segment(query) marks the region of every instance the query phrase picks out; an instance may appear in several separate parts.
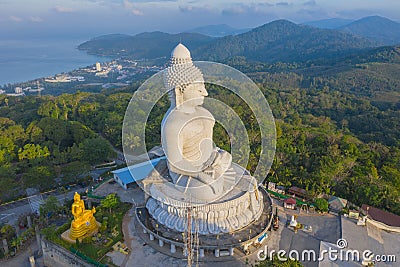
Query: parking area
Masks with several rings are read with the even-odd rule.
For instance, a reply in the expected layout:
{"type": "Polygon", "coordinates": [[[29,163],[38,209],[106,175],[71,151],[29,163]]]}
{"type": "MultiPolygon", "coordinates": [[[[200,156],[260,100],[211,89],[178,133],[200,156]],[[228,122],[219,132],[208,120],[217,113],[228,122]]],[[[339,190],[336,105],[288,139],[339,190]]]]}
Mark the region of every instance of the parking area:
{"type": "MultiPolygon", "coordinates": [[[[279,249],[286,251],[288,253],[293,250],[297,251],[301,254],[304,250],[314,250],[318,256],[320,249],[320,242],[322,241],[332,243],[336,243],[337,240],[341,238],[341,224],[340,217],[329,214],[322,215],[316,214],[299,213],[298,211],[284,210],[281,206],[279,210],[280,226],[282,229],[279,237],[279,249]],[[286,225],[290,222],[292,215],[297,215],[297,222],[306,225],[310,225],[313,231],[309,232],[300,230],[296,233],[286,225]]],[[[306,261],[308,262],[303,262],[304,266],[309,267],[319,267],[319,261],[306,261]]]]}
{"type": "Polygon", "coordinates": [[[113,179],[108,182],[106,182],[95,189],[94,194],[100,196],[107,196],[108,194],[115,193],[119,196],[122,202],[126,202],[131,203],[137,205],[144,205],[144,192],[136,185],[131,187],[126,190],[123,188],[117,183],[113,182],[114,181],[113,179]]]}
{"type": "Polygon", "coordinates": [[[362,252],[366,250],[370,250],[373,254],[378,255],[396,255],[396,262],[380,262],[378,266],[399,266],[400,256],[400,233],[390,233],[382,230],[368,223],[366,226],[357,226],[355,220],[350,219],[342,217],[342,225],[343,237],[347,242],[349,249],[354,249],[362,252]]]}

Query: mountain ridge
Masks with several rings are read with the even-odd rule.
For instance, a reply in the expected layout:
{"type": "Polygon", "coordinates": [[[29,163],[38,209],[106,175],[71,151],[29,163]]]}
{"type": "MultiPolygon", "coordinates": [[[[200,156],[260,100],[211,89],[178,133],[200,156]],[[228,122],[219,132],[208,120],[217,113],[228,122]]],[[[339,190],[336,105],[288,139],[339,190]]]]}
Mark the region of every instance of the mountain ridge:
{"type": "Polygon", "coordinates": [[[92,54],[96,54],[119,57],[128,57],[134,59],[141,59],[168,58],[170,50],[179,42],[184,43],[192,53],[194,60],[210,60],[224,62],[233,57],[244,56],[248,60],[268,63],[279,62],[303,62],[313,60],[325,61],[342,58],[347,55],[379,46],[382,43],[342,30],[317,28],[307,25],[294,23],[287,20],[277,20],[265,24],[244,33],[217,38],[197,33],[187,33],[171,34],[158,31],[140,33],[134,36],[118,35],[99,36],[81,44],[78,48],[92,54]]]}
{"type": "Polygon", "coordinates": [[[207,25],[199,27],[184,31],[184,32],[191,33],[199,33],[205,35],[207,35],[213,37],[222,37],[230,35],[235,35],[243,33],[248,31],[252,29],[251,28],[241,29],[234,28],[226,24],[218,24],[214,25],[207,25]]]}
{"type": "Polygon", "coordinates": [[[79,45],[78,49],[86,52],[90,54],[111,56],[114,57],[125,57],[129,56],[135,59],[153,59],[168,56],[173,47],[180,42],[185,42],[189,49],[194,49],[211,41],[215,38],[195,33],[185,33],[171,34],[158,31],[153,32],[145,32],[137,34],[133,36],[129,35],[125,36],[117,36],[111,35],[110,39],[106,36],[101,36],[101,38],[94,38],[79,45]]]}
{"type": "Polygon", "coordinates": [[[325,19],[313,21],[309,21],[301,23],[302,25],[306,25],[311,26],[318,28],[331,29],[335,29],[349,24],[355,21],[355,20],[350,19],[336,18],[332,18],[328,19],[325,19]]]}
{"type": "Polygon", "coordinates": [[[368,16],[355,21],[347,25],[337,28],[338,30],[364,37],[377,42],[383,45],[393,45],[400,44],[400,23],[394,21],[384,17],[378,16],[368,16]]]}
{"type": "Polygon", "coordinates": [[[281,61],[288,62],[312,60],[318,58],[331,57],[349,53],[355,50],[374,47],[376,44],[361,37],[333,30],[321,29],[305,25],[299,25],[287,20],[277,20],[258,27],[248,32],[234,36],[229,36],[220,38],[193,51],[193,55],[201,59],[223,61],[231,57],[238,56],[244,56],[249,60],[265,62],[274,62],[281,61]]]}

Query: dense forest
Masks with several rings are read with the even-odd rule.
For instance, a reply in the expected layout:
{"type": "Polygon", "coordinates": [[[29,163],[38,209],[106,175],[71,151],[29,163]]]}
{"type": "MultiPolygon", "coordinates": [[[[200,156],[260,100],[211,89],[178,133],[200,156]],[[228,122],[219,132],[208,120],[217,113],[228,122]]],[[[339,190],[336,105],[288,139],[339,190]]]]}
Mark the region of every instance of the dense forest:
{"type": "Polygon", "coordinates": [[[98,136],[94,128],[90,128],[76,119],[78,110],[74,109],[79,104],[80,112],[85,112],[82,100],[87,101],[91,94],[63,95],[59,97],[31,97],[17,98],[0,95],[0,190],[1,202],[17,198],[25,195],[25,188],[36,188],[42,191],[49,189],[53,189],[65,184],[81,181],[94,164],[103,162],[112,157],[114,152],[108,141],[98,136]]]}
{"type": "MultiPolygon", "coordinates": [[[[193,50],[195,55],[207,57],[211,56],[247,74],[260,88],[270,105],[276,121],[277,141],[276,155],[270,172],[265,181],[273,181],[286,187],[294,185],[307,189],[313,197],[328,194],[343,197],[357,205],[367,204],[400,214],[400,50],[399,46],[373,47],[371,41],[348,34],[298,25],[285,21],[275,21],[243,34],[216,39],[193,34],[186,35],[196,48],[207,47],[213,50],[212,55],[206,50],[200,55],[199,50],[193,50]]],[[[0,95],[0,194],[3,201],[23,195],[26,188],[37,187],[42,190],[79,179],[94,165],[113,157],[113,147],[121,150],[122,144],[121,130],[126,108],[134,92],[144,80],[139,80],[124,88],[41,97],[31,96],[20,98],[0,95]]],[[[261,150],[259,129],[253,114],[243,101],[225,89],[208,85],[210,97],[216,98],[233,108],[242,119],[248,132],[251,150],[248,165],[249,171],[254,171],[261,150]]],[[[168,99],[164,96],[152,110],[146,127],[146,143],[148,149],[160,144],[160,126],[163,115],[169,106],[168,99]]],[[[170,48],[165,44],[162,51],[157,49],[161,45],[154,42],[155,36],[163,37],[172,47],[180,36],[157,33],[145,33],[134,38],[129,41],[153,43],[140,53],[141,57],[158,50],[159,55],[167,56],[170,48]]],[[[229,138],[221,125],[217,124],[214,131],[214,141],[222,148],[229,150],[229,138]]],[[[100,49],[105,40],[122,45],[127,37],[118,35],[99,38],[86,43],[88,49],[93,43],[100,49]]],[[[136,143],[138,137],[130,136],[136,143]]]]}
{"type": "MultiPolygon", "coordinates": [[[[248,73],[259,86],[270,104],[276,120],[277,136],[277,147],[275,159],[266,181],[273,181],[285,186],[297,185],[308,190],[312,195],[331,194],[343,197],[358,205],[365,203],[400,214],[400,133],[398,132],[400,116],[398,101],[376,101],[376,95],[360,94],[344,81],[348,79],[322,77],[309,79],[293,72],[288,73],[254,72],[248,73]],[[340,91],[335,85],[340,84],[340,91]]],[[[55,182],[71,179],[96,162],[106,160],[112,152],[107,142],[97,136],[103,136],[114,147],[121,148],[121,131],[124,114],[133,92],[137,89],[138,83],[129,87],[104,93],[86,93],[65,94],[57,97],[49,96],[20,98],[0,96],[1,137],[0,154],[2,163],[1,180],[2,196],[10,196],[12,190],[21,190],[21,184],[27,187],[35,185],[42,187],[49,186],[49,179],[55,182]]],[[[248,169],[254,170],[260,148],[260,141],[256,121],[249,119],[253,115],[236,96],[228,93],[226,89],[208,86],[210,96],[229,104],[244,121],[250,139],[251,151],[248,169]]],[[[147,126],[146,141],[149,148],[160,143],[160,125],[162,117],[169,105],[165,96],[157,104],[150,115],[147,126]]],[[[214,134],[214,140],[220,147],[229,149],[229,139],[221,126],[217,125],[214,134]]],[[[243,63],[242,68],[253,68],[243,63]]],[[[390,89],[396,92],[397,85],[390,89]]],[[[356,84],[363,81],[355,79],[356,84]]]]}

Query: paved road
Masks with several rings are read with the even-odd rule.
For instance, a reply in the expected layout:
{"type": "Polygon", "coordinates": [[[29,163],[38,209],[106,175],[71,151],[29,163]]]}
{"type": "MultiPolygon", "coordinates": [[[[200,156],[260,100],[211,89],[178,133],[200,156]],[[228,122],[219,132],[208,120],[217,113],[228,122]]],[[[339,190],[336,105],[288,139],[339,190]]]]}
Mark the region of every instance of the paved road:
{"type": "MultiPolygon", "coordinates": [[[[21,215],[26,214],[32,213],[31,208],[27,199],[22,200],[13,202],[9,204],[1,205],[0,208],[0,223],[6,223],[11,225],[15,225],[18,219],[21,215]]],[[[42,194],[43,199],[47,199],[49,196],[53,195],[57,197],[61,204],[64,202],[64,198],[68,200],[73,198],[74,193],[77,192],[82,193],[87,189],[80,186],[75,186],[70,189],[70,191],[65,194],[55,191],[47,193],[42,194]]]]}

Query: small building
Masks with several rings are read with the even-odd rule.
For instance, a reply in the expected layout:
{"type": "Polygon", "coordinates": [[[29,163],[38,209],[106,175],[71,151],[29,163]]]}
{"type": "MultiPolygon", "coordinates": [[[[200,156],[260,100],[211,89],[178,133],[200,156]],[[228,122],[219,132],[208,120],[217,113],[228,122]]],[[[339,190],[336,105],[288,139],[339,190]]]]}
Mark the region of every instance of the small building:
{"type": "Polygon", "coordinates": [[[361,208],[362,212],[366,215],[367,215],[367,221],[371,223],[381,229],[388,231],[400,233],[400,216],[380,209],[367,205],[368,204],[363,204],[361,208]]]}
{"type": "Polygon", "coordinates": [[[288,198],[284,200],[284,208],[288,209],[292,209],[292,210],[296,209],[296,200],[293,198],[288,198]]]}
{"type": "Polygon", "coordinates": [[[15,87],[15,91],[14,89],[15,93],[16,94],[22,94],[23,93],[23,89],[20,87],[15,87]]]}
{"type": "Polygon", "coordinates": [[[298,187],[294,186],[293,186],[289,188],[288,192],[291,194],[304,199],[308,199],[309,198],[308,193],[305,189],[302,189],[298,187]]]}
{"type": "Polygon", "coordinates": [[[268,190],[275,191],[276,189],[276,184],[273,182],[268,182],[268,190]]]}
{"type": "Polygon", "coordinates": [[[147,177],[148,174],[150,173],[160,160],[165,158],[166,157],[161,157],[155,159],[137,164],[120,169],[113,171],[112,172],[114,176],[114,180],[119,184],[126,190],[131,187],[135,185],[137,181],[140,181],[147,177]]]}
{"type": "Polygon", "coordinates": [[[96,70],[97,71],[101,71],[102,69],[101,70],[101,66],[100,62],[96,62],[95,66],[96,70]]]}
{"type": "Polygon", "coordinates": [[[341,212],[343,208],[344,208],[347,206],[347,202],[349,202],[345,199],[334,196],[331,196],[328,201],[329,205],[329,210],[334,212],[337,213],[341,212]]]}
{"type": "Polygon", "coordinates": [[[349,214],[348,217],[352,219],[357,219],[358,221],[359,217],[359,211],[355,210],[349,210],[349,214]]]}

